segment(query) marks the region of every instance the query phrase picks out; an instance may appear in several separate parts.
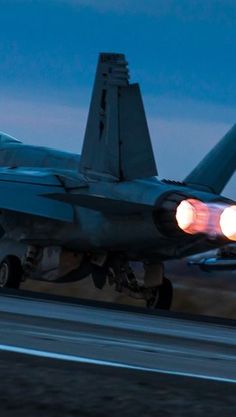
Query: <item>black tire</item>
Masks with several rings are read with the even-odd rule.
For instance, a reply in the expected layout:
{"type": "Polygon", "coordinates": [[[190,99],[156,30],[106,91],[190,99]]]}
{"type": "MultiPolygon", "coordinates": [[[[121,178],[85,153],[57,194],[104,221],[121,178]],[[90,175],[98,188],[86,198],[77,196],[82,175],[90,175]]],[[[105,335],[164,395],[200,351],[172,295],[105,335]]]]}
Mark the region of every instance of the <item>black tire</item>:
{"type": "Polygon", "coordinates": [[[20,259],[16,256],[12,255],[7,255],[0,264],[0,288],[9,288],[18,289],[20,285],[22,279],[23,271],[20,259]]]}
{"type": "Polygon", "coordinates": [[[101,290],[105,286],[107,277],[107,270],[106,266],[102,266],[102,267],[96,265],[92,265],[92,277],[95,287],[101,290]]]}
{"type": "Polygon", "coordinates": [[[173,297],[173,288],[172,284],[170,280],[164,277],[162,285],[159,288],[159,294],[155,307],[157,309],[169,310],[171,306],[173,297]]]}

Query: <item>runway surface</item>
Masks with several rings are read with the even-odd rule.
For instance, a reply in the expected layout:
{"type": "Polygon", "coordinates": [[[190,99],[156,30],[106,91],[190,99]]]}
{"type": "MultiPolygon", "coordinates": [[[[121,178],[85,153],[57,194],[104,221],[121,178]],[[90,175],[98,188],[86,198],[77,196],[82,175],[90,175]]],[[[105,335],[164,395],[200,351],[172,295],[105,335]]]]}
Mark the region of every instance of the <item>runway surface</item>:
{"type": "Polygon", "coordinates": [[[236,384],[236,325],[234,321],[194,319],[169,313],[161,315],[155,314],[149,315],[140,310],[128,309],[124,311],[99,305],[88,305],[75,302],[38,298],[32,297],[25,292],[20,296],[3,292],[0,296],[0,350],[6,352],[64,361],[140,371],[150,373],[158,373],[217,381],[236,384]]]}

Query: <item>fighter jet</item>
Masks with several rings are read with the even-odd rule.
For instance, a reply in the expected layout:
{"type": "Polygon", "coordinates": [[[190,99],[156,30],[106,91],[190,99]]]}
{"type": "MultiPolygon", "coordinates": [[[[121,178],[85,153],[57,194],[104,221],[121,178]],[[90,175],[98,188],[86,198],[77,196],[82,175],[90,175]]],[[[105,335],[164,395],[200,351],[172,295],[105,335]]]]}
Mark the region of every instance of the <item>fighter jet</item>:
{"type": "Polygon", "coordinates": [[[101,289],[107,284],[113,285],[116,290],[145,300],[147,307],[154,308],[170,309],[173,291],[172,284],[164,274],[164,261],[184,257],[219,247],[232,240],[236,240],[236,202],[219,195],[236,168],[236,125],[232,128],[189,175],[181,182],[159,179],[155,161],[139,85],[130,83],[128,65],[124,55],[116,53],[100,53],[81,155],[63,152],[44,147],[26,145],[11,136],[1,133],[0,138],[0,181],[1,185],[0,202],[0,249],[0,287],[18,288],[25,279],[50,281],[55,283],[77,281],[92,275],[95,286],[101,289]]]}

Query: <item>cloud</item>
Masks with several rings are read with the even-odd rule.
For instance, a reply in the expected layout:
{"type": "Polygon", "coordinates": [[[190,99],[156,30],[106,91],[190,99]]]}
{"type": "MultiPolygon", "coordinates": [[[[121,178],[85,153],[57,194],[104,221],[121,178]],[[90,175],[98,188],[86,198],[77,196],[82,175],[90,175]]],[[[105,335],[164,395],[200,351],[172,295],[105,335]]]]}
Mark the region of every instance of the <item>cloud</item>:
{"type": "Polygon", "coordinates": [[[181,0],[181,2],[178,0],[145,0],[141,1],[133,0],[121,0],[117,1],[103,0],[50,0],[56,3],[62,2],[78,6],[91,7],[99,11],[104,12],[133,13],[131,14],[140,13],[153,16],[173,16],[185,20],[199,19],[202,20],[216,20],[232,22],[232,25],[236,14],[236,9],[234,0],[226,0],[223,2],[220,0],[181,0]]]}
{"type": "Polygon", "coordinates": [[[63,150],[79,153],[81,149],[87,115],[87,109],[60,104],[56,104],[52,102],[46,102],[29,99],[24,100],[17,98],[10,97],[0,100],[0,130],[8,133],[28,144],[54,147],[63,150]]]}
{"type": "Polygon", "coordinates": [[[1,29],[0,50],[0,88],[7,84],[23,85],[27,88],[45,84],[46,88],[73,89],[91,84],[94,73],[98,51],[117,51],[125,52],[130,64],[132,80],[136,79],[144,85],[147,93],[180,95],[199,99],[231,104],[235,103],[236,63],[234,46],[236,38],[236,26],[218,23],[219,16],[229,16],[229,21],[236,22],[236,4],[229,1],[223,3],[216,0],[203,1],[151,0],[142,1],[126,0],[115,1],[101,0],[5,0],[0,0],[0,25],[1,29]],[[184,20],[187,15],[194,20],[184,24],[176,16],[184,20]],[[202,16],[202,20],[209,19],[204,24],[198,19],[202,16]],[[13,6],[21,1],[17,8],[13,6]],[[148,15],[155,17],[150,19],[148,15]]]}
{"type": "Polygon", "coordinates": [[[141,13],[147,15],[159,17],[168,16],[176,17],[182,20],[207,20],[216,23],[216,21],[223,21],[234,24],[236,15],[236,6],[234,0],[212,0],[139,0],[121,0],[117,1],[105,0],[0,0],[0,5],[12,3],[13,4],[34,4],[51,3],[56,5],[62,3],[78,7],[83,7],[92,8],[102,13],[107,12],[137,14],[141,13]]]}
{"type": "Polygon", "coordinates": [[[157,117],[163,117],[167,119],[192,120],[203,122],[204,121],[208,123],[213,122],[221,123],[230,125],[236,123],[236,107],[220,104],[213,103],[213,102],[197,100],[187,97],[183,97],[176,98],[166,95],[152,96],[148,95],[145,99],[145,106],[150,115],[154,115],[157,117]]]}
{"type": "Polygon", "coordinates": [[[189,173],[218,141],[227,131],[231,127],[227,123],[202,120],[186,119],[158,117],[149,117],[149,127],[159,171],[160,177],[170,179],[183,180],[189,173]]]}

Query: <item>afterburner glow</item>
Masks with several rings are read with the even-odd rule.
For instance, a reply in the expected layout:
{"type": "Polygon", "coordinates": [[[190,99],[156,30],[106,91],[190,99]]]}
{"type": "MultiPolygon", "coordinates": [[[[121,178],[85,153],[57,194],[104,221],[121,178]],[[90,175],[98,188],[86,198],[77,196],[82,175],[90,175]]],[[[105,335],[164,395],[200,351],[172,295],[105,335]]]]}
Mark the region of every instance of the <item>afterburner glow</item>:
{"type": "Polygon", "coordinates": [[[224,209],[220,217],[220,227],[222,232],[224,236],[231,240],[236,241],[236,205],[234,205],[228,207],[224,209]]]}
{"type": "Polygon", "coordinates": [[[226,206],[226,204],[219,202],[208,202],[204,203],[196,199],[190,199],[183,200],[176,209],[176,220],[180,229],[189,234],[193,234],[202,233],[207,235],[213,239],[223,235],[230,240],[236,241],[236,205],[226,206]]]}
{"type": "Polygon", "coordinates": [[[181,202],[177,208],[176,213],[176,218],[178,225],[181,229],[185,231],[194,221],[195,217],[195,212],[194,208],[190,203],[188,200],[185,200],[181,202]]]}
{"type": "Polygon", "coordinates": [[[195,199],[186,199],[181,202],[177,208],[176,213],[176,218],[178,226],[186,233],[191,234],[201,233],[205,233],[207,228],[209,214],[207,205],[200,201],[195,199]]]}

